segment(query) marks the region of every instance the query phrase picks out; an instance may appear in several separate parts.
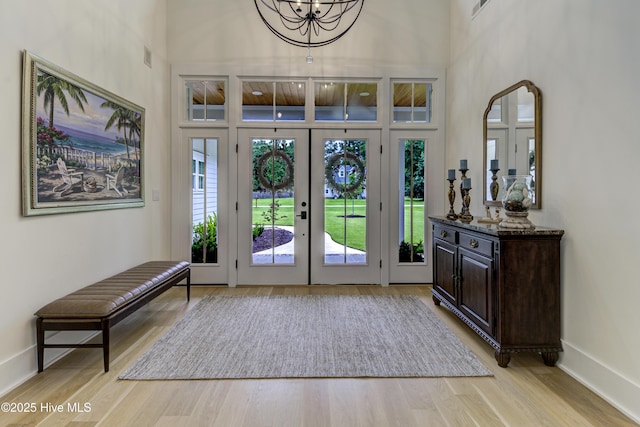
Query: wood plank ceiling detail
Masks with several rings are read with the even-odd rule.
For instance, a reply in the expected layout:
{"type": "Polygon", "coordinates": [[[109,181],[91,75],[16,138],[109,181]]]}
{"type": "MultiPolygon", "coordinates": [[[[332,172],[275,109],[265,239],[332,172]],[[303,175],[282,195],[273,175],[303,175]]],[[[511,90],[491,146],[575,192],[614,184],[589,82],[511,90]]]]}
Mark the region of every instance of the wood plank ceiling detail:
{"type": "MultiPolygon", "coordinates": [[[[242,105],[273,105],[273,82],[255,81],[245,81],[243,84],[242,105]]],[[[281,106],[305,106],[305,83],[299,82],[277,82],[276,105],[281,106]]],[[[377,103],[376,91],[377,85],[373,83],[347,83],[347,93],[348,105],[359,105],[367,107],[375,107],[377,103]]],[[[318,83],[318,88],[316,92],[315,105],[320,106],[331,106],[344,105],[344,83],[318,83]]],[[[224,87],[218,82],[209,82],[206,86],[207,100],[207,105],[224,105],[225,99],[224,87]]],[[[399,84],[394,88],[394,106],[401,107],[411,107],[411,99],[412,95],[411,84],[399,84]]],[[[205,85],[197,84],[192,87],[194,105],[204,105],[204,91],[205,85]]],[[[414,106],[426,106],[426,91],[414,91],[414,106]]]]}

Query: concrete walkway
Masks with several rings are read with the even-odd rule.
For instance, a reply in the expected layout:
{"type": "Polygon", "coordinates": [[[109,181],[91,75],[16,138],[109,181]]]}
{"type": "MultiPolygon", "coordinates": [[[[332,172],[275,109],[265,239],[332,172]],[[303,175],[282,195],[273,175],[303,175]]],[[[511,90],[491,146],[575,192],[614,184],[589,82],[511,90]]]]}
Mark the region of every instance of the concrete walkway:
{"type": "MultiPolygon", "coordinates": [[[[324,257],[325,264],[361,264],[366,263],[366,252],[347,247],[332,240],[330,235],[325,232],[324,237],[325,246],[324,257]]],[[[294,246],[295,236],[290,242],[273,248],[254,253],[253,256],[253,264],[292,264],[294,261],[294,246]]],[[[292,233],[294,232],[294,226],[276,226],[292,233]]]]}

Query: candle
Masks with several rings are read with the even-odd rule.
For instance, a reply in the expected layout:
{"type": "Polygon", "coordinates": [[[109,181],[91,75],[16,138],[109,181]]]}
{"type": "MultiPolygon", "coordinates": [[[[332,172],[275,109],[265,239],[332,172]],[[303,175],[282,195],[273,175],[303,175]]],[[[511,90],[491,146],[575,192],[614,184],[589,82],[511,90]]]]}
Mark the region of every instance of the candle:
{"type": "Polygon", "coordinates": [[[516,169],[508,169],[508,175],[513,176],[511,175],[516,175],[517,173],[516,169]]]}
{"type": "Polygon", "coordinates": [[[460,159],[460,169],[462,170],[466,170],[468,169],[467,165],[467,161],[466,159],[462,159],[461,161],[460,159]]]}
{"type": "Polygon", "coordinates": [[[453,169],[449,169],[448,172],[448,180],[455,180],[455,170],[453,169]]]}
{"type": "Polygon", "coordinates": [[[492,159],[490,162],[490,170],[498,170],[499,168],[499,164],[498,159],[492,159]]]}
{"type": "Polygon", "coordinates": [[[471,178],[466,178],[462,179],[462,189],[468,190],[466,189],[471,189],[471,178]]]}

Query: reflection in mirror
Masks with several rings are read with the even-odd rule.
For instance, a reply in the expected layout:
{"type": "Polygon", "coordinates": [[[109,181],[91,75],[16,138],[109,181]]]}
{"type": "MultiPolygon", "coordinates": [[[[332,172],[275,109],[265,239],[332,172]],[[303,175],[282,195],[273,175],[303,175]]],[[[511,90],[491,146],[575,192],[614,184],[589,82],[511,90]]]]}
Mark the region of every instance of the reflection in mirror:
{"type": "Polygon", "coordinates": [[[484,160],[485,181],[483,199],[486,206],[499,206],[504,190],[502,186],[502,175],[532,175],[533,200],[532,208],[540,208],[541,182],[541,95],[539,90],[531,81],[523,80],[500,92],[491,98],[485,111],[483,124],[484,160]]]}

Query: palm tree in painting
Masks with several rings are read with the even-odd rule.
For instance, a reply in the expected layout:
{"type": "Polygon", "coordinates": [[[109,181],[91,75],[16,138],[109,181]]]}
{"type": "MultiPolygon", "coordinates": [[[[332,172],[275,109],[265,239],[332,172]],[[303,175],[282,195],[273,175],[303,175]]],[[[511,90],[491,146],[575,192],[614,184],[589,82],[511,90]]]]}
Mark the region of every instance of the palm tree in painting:
{"type": "Polygon", "coordinates": [[[122,131],[128,159],[130,159],[129,139],[132,134],[131,128],[132,126],[132,117],[134,113],[130,110],[118,104],[111,101],[106,101],[101,104],[101,107],[114,109],[111,116],[108,120],[105,126],[105,131],[115,125],[118,131],[122,131]],[[126,132],[128,128],[130,132],[126,132]]]}
{"type": "Polygon", "coordinates": [[[69,115],[69,106],[66,94],[68,94],[77,104],[80,109],[84,112],[84,107],[83,102],[88,102],[82,90],[76,86],[64,80],[43,72],[38,75],[38,82],[36,88],[38,97],[44,92],[44,108],[49,114],[49,128],[54,128],[54,105],[56,98],[67,115],[69,115]]]}
{"type": "Polygon", "coordinates": [[[129,141],[133,144],[134,150],[136,154],[136,160],[140,161],[139,155],[141,135],[141,115],[133,111],[129,110],[129,141]]]}

